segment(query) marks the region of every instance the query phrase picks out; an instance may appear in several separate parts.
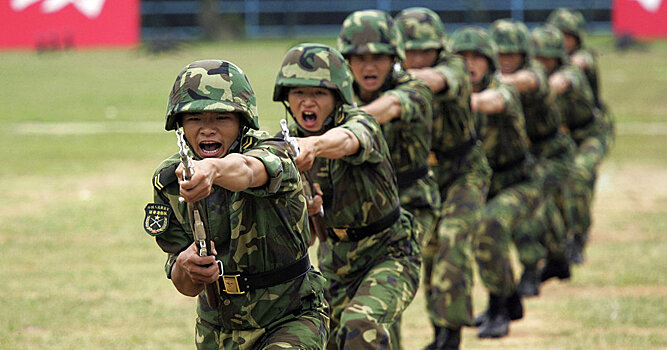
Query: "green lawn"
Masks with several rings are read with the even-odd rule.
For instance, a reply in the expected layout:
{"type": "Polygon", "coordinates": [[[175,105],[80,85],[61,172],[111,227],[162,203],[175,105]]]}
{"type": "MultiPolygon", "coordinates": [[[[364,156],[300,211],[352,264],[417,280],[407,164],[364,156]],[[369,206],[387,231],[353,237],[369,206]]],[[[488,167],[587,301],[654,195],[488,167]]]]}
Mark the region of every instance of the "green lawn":
{"type": "MultiPolygon", "coordinates": [[[[167,97],[176,75],[189,61],[206,58],[223,58],[239,64],[247,73],[257,94],[262,127],[274,133],[285,114],[282,104],[272,102],[273,83],[284,52],[297,41],[271,41],[186,45],[182,51],[156,57],[135,51],[106,50],[42,54],[19,52],[0,52],[0,97],[0,147],[4,166],[0,168],[0,228],[0,281],[0,349],[62,349],[85,348],[110,349],[193,349],[194,300],[179,295],[162,273],[165,256],[141,227],[144,204],[152,200],[151,175],[160,161],[176,151],[176,137],[163,130],[167,97]]],[[[591,38],[600,55],[604,96],[617,118],[619,132],[614,150],[602,166],[594,211],[595,221],[586,264],[576,268],[570,283],[550,282],[543,287],[541,297],[526,300],[526,319],[511,325],[511,336],[498,340],[478,340],[473,329],[464,330],[464,349],[667,349],[667,259],[667,146],[665,140],[667,108],[667,42],[651,42],[640,52],[615,52],[608,36],[591,38]]],[[[421,291],[404,316],[405,349],[421,349],[433,334],[425,316],[421,291]]],[[[474,290],[476,310],[484,309],[487,298],[478,286],[474,290]]]]}

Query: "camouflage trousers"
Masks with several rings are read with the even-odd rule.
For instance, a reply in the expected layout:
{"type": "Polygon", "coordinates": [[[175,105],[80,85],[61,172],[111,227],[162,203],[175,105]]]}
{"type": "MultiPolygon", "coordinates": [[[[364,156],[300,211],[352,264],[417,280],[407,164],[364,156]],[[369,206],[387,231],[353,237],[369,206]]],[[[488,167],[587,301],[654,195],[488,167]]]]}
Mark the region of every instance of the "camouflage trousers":
{"type": "MultiPolygon", "coordinates": [[[[542,180],[537,177],[533,178],[529,176],[530,172],[521,181],[506,186],[487,201],[482,217],[479,234],[475,238],[473,245],[473,250],[479,269],[480,276],[484,285],[488,289],[489,293],[504,296],[509,296],[517,289],[510,258],[510,250],[512,242],[512,233],[521,223],[534,215],[542,201],[542,180]]],[[[512,178],[517,177],[510,171],[494,174],[492,178],[492,188],[494,181],[505,182],[502,178],[508,176],[512,178]]]]}
{"type": "Polygon", "coordinates": [[[572,177],[572,192],[565,197],[573,202],[570,204],[574,209],[575,214],[570,232],[575,239],[585,242],[588,240],[588,232],[591,225],[591,209],[598,169],[606,153],[607,149],[604,138],[609,137],[608,130],[608,126],[599,121],[585,131],[585,137],[574,137],[577,144],[577,150],[574,158],[575,170],[572,177]]]}
{"type": "Polygon", "coordinates": [[[422,241],[423,271],[423,282],[427,312],[431,321],[435,326],[453,328],[458,328],[472,323],[472,303],[471,294],[473,282],[473,266],[472,243],[480,222],[489,186],[491,171],[481,146],[477,145],[466,155],[460,159],[440,160],[439,175],[443,177],[441,195],[443,202],[440,219],[436,231],[422,241]]]}
{"type": "Polygon", "coordinates": [[[412,228],[412,215],[404,211],[399,222],[387,230],[355,242],[332,242],[328,240],[319,247],[320,268],[326,279],[325,296],[331,305],[331,334],[326,349],[390,349],[395,346],[400,347],[391,337],[390,329],[414,298],[418,286],[421,261],[418,243],[412,228]]]}
{"type": "Polygon", "coordinates": [[[197,350],[277,350],[284,349],[307,350],[315,350],[324,349],[329,333],[329,324],[328,309],[326,304],[322,304],[315,309],[310,309],[299,315],[290,315],[276,321],[264,328],[249,330],[221,330],[198,318],[195,327],[195,341],[197,350]]]}
{"type": "Polygon", "coordinates": [[[574,159],[576,144],[568,135],[558,133],[555,137],[532,145],[531,151],[539,160],[539,165],[544,171],[543,201],[530,219],[523,221],[512,233],[513,240],[517,250],[520,262],[524,267],[536,267],[539,261],[548,256],[561,255],[565,246],[569,224],[573,219],[573,208],[565,206],[564,193],[568,193],[567,188],[571,186],[570,175],[575,170],[574,159]]]}

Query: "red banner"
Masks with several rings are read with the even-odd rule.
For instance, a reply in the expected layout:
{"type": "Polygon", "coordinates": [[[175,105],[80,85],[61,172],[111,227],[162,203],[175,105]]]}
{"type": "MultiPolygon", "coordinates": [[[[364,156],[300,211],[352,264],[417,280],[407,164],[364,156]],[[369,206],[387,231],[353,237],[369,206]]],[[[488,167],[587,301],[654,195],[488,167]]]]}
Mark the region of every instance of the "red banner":
{"type": "Polygon", "coordinates": [[[131,46],[139,42],[140,20],[139,0],[1,0],[0,5],[0,22],[4,28],[0,33],[0,48],[17,48],[58,49],[74,47],[109,46],[131,46]]]}
{"type": "Polygon", "coordinates": [[[667,37],[667,0],[614,0],[612,14],[612,25],[614,32],[618,35],[630,35],[636,37],[642,37],[646,38],[651,37],[655,38],[662,37],[667,37]]]}

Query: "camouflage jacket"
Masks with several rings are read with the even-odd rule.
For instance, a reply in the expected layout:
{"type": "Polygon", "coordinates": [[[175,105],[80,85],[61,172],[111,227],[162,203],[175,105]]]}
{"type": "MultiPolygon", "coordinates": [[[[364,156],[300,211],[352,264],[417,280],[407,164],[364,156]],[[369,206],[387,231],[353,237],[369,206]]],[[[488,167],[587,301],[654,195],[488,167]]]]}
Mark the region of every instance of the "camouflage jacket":
{"type": "Polygon", "coordinates": [[[505,104],[505,110],[499,114],[488,115],[478,112],[477,116],[480,126],[480,135],[485,153],[492,169],[496,172],[522,159],[528,153],[528,148],[524,117],[518,94],[514,88],[499,81],[495,75],[486,89],[496,89],[501,95],[505,104]]]}
{"type": "MultiPolygon", "coordinates": [[[[396,180],[387,145],[383,137],[379,124],[369,115],[359,109],[345,106],[343,112],[336,116],[336,126],[352,132],[359,139],[360,149],[356,154],[339,159],[316,158],[310,171],[311,179],[320,185],[323,193],[324,207],[327,226],[331,228],[357,228],[366,226],[383,218],[399,206],[399,201],[396,180]]],[[[290,132],[296,135],[303,136],[294,124],[290,124],[290,132]]]]}
{"type": "Polygon", "coordinates": [[[443,50],[433,69],[446,78],[447,82],[447,88],[440,92],[435,94],[433,100],[433,120],[432,149],[436,155],[446,153],[469,141],[477,136],[474,125],[474,121],[470,109],[470,102],[471,86],[465,64],[461,57],[447,52],[443,50]]]}
{"type": "Polygon", "coordinates": [[[557,104],[563,118],[564,123],[570,131],[572,137],[578,144],[588,137],[592,136],[596,136],[603,133],[603,127],[598,108],[596,107],[592,90],[586,78],[580,69],[572,65],[561,65],[556,71],[564,75],[570,83],[569,89],[565,92],[557,97],[557,104]]]}
{"type": "MultiPolygon", "coordinates": [[[[391,94],[399,99],[401,107],[401,116],[380,126],[391,153],[391,158],[399,183],[406,182],[408,186],[401,186],[400,193],[402,206],[408,209],[425,207],[438,208],[440,200],[436,182],[431,176],[416,177],[408,175],[421,169],[428,168],[428,159],[431,147],[432,119],[432,92],[426,83],[403,70],[397,71],[392,70],[381,88],[381,95],[391,94]]],[[[358,85],[355,81],[353,85],[355,93],[355,100],[360,107],[373,101],[361,101],[358,92],[358,85]]]]}
{"type": "Polygon", "coordinates": [[[527,134],[533,144],[537,144],[549,136],[553,136],[560,126],[561,122],[559,111],[555,103],[555,97],[551,92],[546,74],[542,66],[531,59],[522,69],[531,73],[537,78],[538,86],[534,91],[520,93],[520,98],[525,120],[525,125],[527,134]]]}
{"type": "MultiPolygon", "coordinates": [[[[250,131],[245,135],[242,153],[259,159],[265,166],[269,179],[267,185],[238,192],[232,192],[214,184],[212,194],[202,201],[207,225],[226,274],[242,273],[253,274],[271,271],[290,264],[307,253],[310,241],[305,199],[299,174],[282,141],[270,139],[265,132],[250,131]]],[[[304,277],[264,289],[257,289],[241,295],[222,294],[222,301],[218,310],[211,309],[207,303],[204,290],[199,294],[197,313],[202,320],[226,330],[245,330],[265,327],[275,320],[306,307],[304,300],[322,303],[323,276],[311,269],[304,277]]],[[[155,204],[170,206],[168,228],[156,236],[157,243],[168,256],[165,268],[167,277],[171,279],[171,268],[178,254],[193,242],[193,235],[189,223],[186,204],[178,202],[179,188],[174,171],[181,160],[177,153],[160,164],[153,178],[155,204]]]]}
{"type": "Polygon", "coordinates": [[[591,50],[584,47],[582,47],[575,50],[571,55],[578,55],[582,57],[586,63],[586,67],[583,72],[591,88],[594,98],[597,107],[602,108],[602,103],[600,97],[600,93],[598,67],[597,60],[595,52],[591,50]]]}

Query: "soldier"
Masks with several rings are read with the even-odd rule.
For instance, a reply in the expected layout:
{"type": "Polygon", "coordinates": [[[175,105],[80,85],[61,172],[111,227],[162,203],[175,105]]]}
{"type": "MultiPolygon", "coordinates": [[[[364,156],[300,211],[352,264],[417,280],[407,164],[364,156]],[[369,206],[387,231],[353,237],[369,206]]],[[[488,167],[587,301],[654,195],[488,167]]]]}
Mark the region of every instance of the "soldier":
{"type": "MultiPolygon", "coordinates": [[[[547,19],[547,23],[557,27],[563,35],[565,47],[571,63],[582,70],[592,90],[596,107],[599,109],[601,118],[605,126],[605,132],[603,136],[604,151],[606,155],[613,146],[614,136],[614,122],[611,114],[606,105],[602,100],[600,94],[600,86],[596,53],[584,45],[584,32],[585,20],[582,14],[578,11],[561,8],[552,12],[547,19]]],[[[582,233],[578,233],[573,236],[568,245],[568,254],[573,263],[578,264],[583,263],[583,251],[587,238],[588,232],[582,233]]]]}
{"type": "MultiPolygon", "coordinates": [[[[352,13],[344,20],[337,43],[339,50],[347,60],[354,78],[353,88],[355,101],[361,108],[376,119],[381,126],[383,134],[388,144],[398,183],[401,207],[414,214],[417,233],[420,243],[427,232],[432,232],[439,213],[440,199],[436,181],[427,161],[431,147],[432,115],[432,93],[427,84],[401,69],[400,62],[406,59],[402,37],[392,17],[383,11],[373,10],[365,10],[352,13]]],[[[394,327],[395,339],[400,339],[400,323],[394,327]]]]}
{"type": "MultiPolygon", "coordinates": [[[[590,209],[597,170],[605,154],[605,136],[608,130],[599,110],[595,105],[593,92],[584,75],[576,66],[569,65],[562,34],[558,29],[549,25],[545,25],[534,29],[531,35],[535,50],[535,56],[544,66],[549,77],[549,82],[557,97],[557,102],[564,120],[564,124],[577,145],[575,164],[579,170],[572,174],[573,180],[572,200],[576,208],[574,222],[571,232],[573,239],[580,247],[579,252],[583,252],[583,248],[590,225],[590,209]]],[[[546,266],[542,276],[543,280],[553,277],[561,277],[563,271],[555,266],[546,266]]],[[[582,260],[573,259],[574,264],[582,260]]]]}
{"type": "Polygon", "coordinates": [[[315,196],[309,209],[310,214],[318,213],[323,202],[328,237],[319,244],[318,253],[320,268],[327,280],[325,294],[331,306],[331,335],[327,349],[389,349],[391,344],[401,345],[391,338],[389,329],[413,299],[419,282],[420,265],[419,246],[412,226],[413,216],[400,208],[398,190],[388,147],[379,124],[363,110],[353,107],[352,77],[341,54],[334,49],[322,44],[302,44],[294,47],[287,52],[277,76],[273,99],[282,102],[297,123],[291,125],[291,131],[298,136],[300,154],[295,160],[300,170],[308,172],[315,183],[319,185],[322,195],[315,196]]]}
{"type": "Polygon", "coordinates": [[[409,8],[400,12],[396,18],[404,38],[407,59],[402,64],[409,72],[427,81],[434,93],[433,103],[432,166],[435,171],[441,197],[441,217],[436,230],[422,240],[423,269],[427,311],[435,332],[434,340],[426,349],[459,349],[462,327],[472,324],[472,309],[471,294],[473,278],[472,240],[478,228],[487,194],[491,173],[486,157],[477,136],[469,103],[471,91],[470,81],[462,58],[449,52],[446,46],[445,31],[440,18],[435,12],[425,8],[409,8]]]}
{"type": "Polygon", "coordinates": [[[147,205],[145,228],[156,240],[161,249],[167,253],[166,274],[180,293],[197,298],[196,344],[198,349],[323,349],[328,335],[327,305],[323,295],[324,277],[310,267],[308,252],[310,237],[306,219],[307,209],[302,186],[295,164],[287,152],[283,140],[267,138],[268,134],[256,131],[259,127],[255,95],[243,71],[229,61],[205,60],[191,63],[180,72],[172,88],[166,114],[166,131],[182,128],[191,153],[194,174],[188,179],[184,179],[184,169],[178,153],[162,162],[153,177],[154,203],[147,205]],[[198,203],[203,223],[210,235],[212,256],[200,256],[193,241],[192,218],[187,209],[190,203],[198,203]],[[217,283],[225,286],[212,295],[204,291],[205,284],[217,283]],[[188,203],[179,203],[179,195],[188,203]]]}
{"type": "MultiPolygon", "coordinates": [[[[551,93],[543,67],[533,59],[530,44],[530,33],[524,24],[515,20],[502,19],[494,22],[490,29],[490,34],[498,46],[498,61],[502,75],[500,80],[513,86],[519,93],[525,120],[526,129],[530,142],[530,150],[545,171],[545,175],[549,181],[545,183],[544,204],[538,211],[536,217],[521,224],[513,233],[520,261],[525,268],[517,289],[522,296],[535,296],[539,294],[539,275],[537,267],[538,262],[547,255],[543,243],[548,242],[550,247],[554,245],[564,245],[567,234],[564,217],[564,208],[556,205],[563,202],[561,188],[566,185],[568,174],[572,172],[574,155],[576,145],[570,137],[560,131],[561,119],[554,97],[551,93]]],[[[569,266],[565,260],[563,268],[569,275],[569,266]]]]}
{"type": "Polygon", "coordinates": [[[496,45],[483,29],[471,26],[460,29],[451,38],[451,50],[464,57],[472,85],[471,108],[477,115],[483,147],[490,165],[493,170],[486,206],[483,215],[479,234],[474,243],[474,250],[482,280],[489,292],[489,308],[474,320],[474,324],[480,326],[478,336],[482,338],[506,336],[509,330],[509,322],[523,317],[521,298],[516,289],[509,253],[511,241],[511,232],[524,220],[532,216],[541,203],[541,177],[528,148],[524,118],[519,98],[514,88],[500,82],[496,73],[498,66],[496,45]]]}

